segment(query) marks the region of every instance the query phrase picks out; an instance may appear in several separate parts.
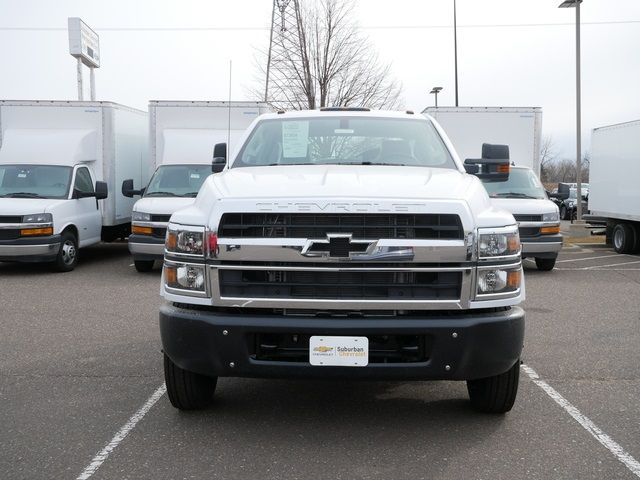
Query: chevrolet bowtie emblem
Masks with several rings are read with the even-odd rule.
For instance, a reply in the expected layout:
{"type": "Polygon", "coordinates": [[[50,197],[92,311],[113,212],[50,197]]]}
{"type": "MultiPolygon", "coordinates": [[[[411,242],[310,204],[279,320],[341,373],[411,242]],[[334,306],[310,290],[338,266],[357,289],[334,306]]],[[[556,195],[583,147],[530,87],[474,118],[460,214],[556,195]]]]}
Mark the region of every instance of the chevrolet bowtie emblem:
{"type": "Polygon", "coordinates": [[[319,257],[344,258],[348,258],[353,254],[363,254],[367,252],[371,246],[373,242],[361,240],[353,240],[350,234],[327,234],[327,238],[320,240],[309,240],[302,250],[301,255],[319,257]]]}

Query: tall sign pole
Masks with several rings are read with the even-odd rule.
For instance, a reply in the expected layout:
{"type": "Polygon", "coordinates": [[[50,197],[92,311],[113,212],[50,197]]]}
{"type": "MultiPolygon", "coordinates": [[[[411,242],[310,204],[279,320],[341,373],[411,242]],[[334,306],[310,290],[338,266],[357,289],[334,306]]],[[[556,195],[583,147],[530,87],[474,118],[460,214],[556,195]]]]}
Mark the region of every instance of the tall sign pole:
{"type": "Polygon", "coordinates": [[[454,46],[455,78],[455,105],[457,108],[459,104],[458,101],[458,70],[457,47],[457,29],[456,6],[456,0],[454,0],[454,12],[453,10],[454,18],[454,46]]]}
{"type": "Polygon", "coordinates": [[[95,82],[94,69],[100,67],[99,36],[78,17],[69,17],[68,22],[69,46],[69,53],[77,59],[77,72],[78,100],[83,101],[83,90],[82,67],[83,64],[90,68],[90,97],[93,102],[96,98],[95,89],[95,82]]]}

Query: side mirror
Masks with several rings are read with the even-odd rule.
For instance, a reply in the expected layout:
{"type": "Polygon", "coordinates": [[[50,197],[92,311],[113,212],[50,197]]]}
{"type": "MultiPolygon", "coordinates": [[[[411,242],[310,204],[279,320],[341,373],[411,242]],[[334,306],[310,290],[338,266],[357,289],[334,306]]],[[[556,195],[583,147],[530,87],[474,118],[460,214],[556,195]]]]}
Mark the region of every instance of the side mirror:
{"type": "Polygon", "coordinates": [[[95,188],[95,196],[97,200],[106,199],[108,196],[108,187],[106,182],[98,181],[96,181],[95,188]]]}
{"type": "Polygon", "coordinates": [[[219,143],[214,146],[212,166],[212,173],[219,173],[225,168],[227,159],[227,143],[219,143]]]}
{"type": "Polygon", "coordinates": [[[145,189],[135,190],[134,188],[134,184],[132,179],[128,179],[123,181],[122,186],[122,194],[126,197],[132,198],[135,195],[141,195],[143,194],[145,189]]]}
{"type": "Polygon", "coordinates": [[[480,179],[487,182],[503,182],[508,180],[510,171],[509,154],[509,147],[506,145],[494,145],[486,143],[482,145],[482,159],[465,159],[465,170],[469,173],[475,174],[480,179]]]}

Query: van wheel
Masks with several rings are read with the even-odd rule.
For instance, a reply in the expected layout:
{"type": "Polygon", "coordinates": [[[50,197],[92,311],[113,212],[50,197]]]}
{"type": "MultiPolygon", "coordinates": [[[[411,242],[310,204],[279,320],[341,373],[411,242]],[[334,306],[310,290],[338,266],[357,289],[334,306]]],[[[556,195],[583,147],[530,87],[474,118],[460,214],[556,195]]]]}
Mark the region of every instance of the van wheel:
{"type": "Polygon", "coordinates": [[[568,220],[567,209],[565,205],[563,203],[560,208],[560,216],[561,220],[568,220]]]}
{"type": "Polygon", "coordinates": [[[148,272],[152,270],[154,265],[154,261],[152,260],[134,260],[134,264],[135,268],[138,272],[148,272]]]}
{"type": "Polygon", "coordinates": [[[164,368],[165,382],[169,399],[173,406],[181,410],[188,410],[201,409],[208,406],[212,403],[217,381],[217,377],[209,377],[184,370],[173,363],[165,353],[164,355],[164,368]]]}
{"type": "Polygon", "coordinates": [[[55,270],[59,272],[65,272],[72,271],[78,263],[78,248],[76,235],[69,231],[64,231],[61,236],[61,245],[57,256],[53,264],[55,270]]]}
{"type": "Polygon", "coordinates": [[[612,233],[613,241],[613,245],[616,252],[622,254],[632,253],[635,249],[636,239],[635,230],[631,225],[624,223],[617,223],[614,228],[612,233]]]}
{"type": "Polygon", "coordinates": [[[514,404],[518,388],[520,365],[519,359],[507,372],[494,376],[481,379],[467,381],[467,388],[472,406],[478,411],[486,413],[505,413],[511,410],[514,404]]]}
{"type": "Polygon", "coordinates": [[[536,257],[535,260],[536,265],[538,269],[538,270],[545,271],[551,271],[554,267],[556,262],[556,258],[542,258],[536,257]]]}

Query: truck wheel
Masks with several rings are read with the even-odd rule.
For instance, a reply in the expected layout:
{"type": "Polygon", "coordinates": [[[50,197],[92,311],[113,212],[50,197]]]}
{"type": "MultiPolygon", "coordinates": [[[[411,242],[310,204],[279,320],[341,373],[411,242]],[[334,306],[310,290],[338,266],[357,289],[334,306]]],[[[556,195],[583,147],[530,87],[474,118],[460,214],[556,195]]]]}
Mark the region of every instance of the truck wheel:
{"type": "Polygon", "coordinates": [[[622,254],[632,253],[635,249],[636,239],[635,232],[632,226],[625,223],[617,223],[613,230],[613,245],[616,252],[622,254]]]}
{"type": "Polygon", "coordinates": [[[204,408],[211,404],[216,386],[217,382],[217,377],[208,377],[184,370],[173,363],[165,353],[164,355],[164,368],[165,382],[169,399],[173,406],[181,410],[191,410],[204,408]]]}
{"type": "Polygon", "coordinates": [[[561,205],[560,210],[560,216],[561,220],[568,220],[567,209],[565,205],[561,205]]]}
{"type": "Polygon", "coordinates": [[[134,260],[134,264],[135,268],[138,272],[148,272],[152,270],[154,265],[154,261],[152,260],[134,260]]]}
{"type": "Polygon", "coordinates": [[[57,256],[53,264],[55,271],[64,272],[72,271],[78,263],[78,249],[76,236],[71,231],[64,231],[61,236],[61,245],[57,256]]]}
{"type": "Polygon", "coordinates": [[[511,410],[514,404],[518,388],[520,365],[519,359],[507,372],[495,376],[474,380],[467,380],[467,386],[469,395],[472,406],[478,411],[486,413],[505,413],[511,410]]]}
{"type": "Polygon", "coordinates": [[[536,265],[538,269],[538,270],[545,271],[551,271],[554,267],[556,262],[556,258],[542,258],[536,257],[535,260],[536,265]]]}

